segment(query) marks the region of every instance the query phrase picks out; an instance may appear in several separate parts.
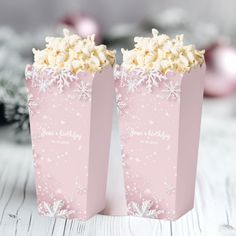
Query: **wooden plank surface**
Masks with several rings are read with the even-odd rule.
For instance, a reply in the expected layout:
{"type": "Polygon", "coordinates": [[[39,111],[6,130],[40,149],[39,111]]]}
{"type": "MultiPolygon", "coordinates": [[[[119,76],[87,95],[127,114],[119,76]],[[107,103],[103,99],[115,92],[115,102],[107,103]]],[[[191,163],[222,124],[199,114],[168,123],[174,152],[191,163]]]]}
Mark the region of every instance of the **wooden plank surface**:
{"type": "MultiPolygon", "coordinates": [[[[218,103],[210,101],[205,102],[204,107],[197,179],[195,203],[195,208],[183,217],[175,222],[162,221],[130,217],[113,217],[98,215],[86,222],[58,219],[54,219],[38,216],[37,212],[31,149],[30,145],[22,145],[14,143],[12,139],[13,136],[9,128],[0,128],[0,236],[26,236],[30,235],[35,236],[59,236],[63,235],[68,236],[80,235],[93,236],[194,236],[204,235],[211,236],[223,235],[232,236],[236,236],[236,118],[232,100],[227,100],[218,103]]],[[[118,155],[113,142],[111,150],[111,155],[118,155]]],[[[116,135],[114,131],[112,136],[116,135]]]]}

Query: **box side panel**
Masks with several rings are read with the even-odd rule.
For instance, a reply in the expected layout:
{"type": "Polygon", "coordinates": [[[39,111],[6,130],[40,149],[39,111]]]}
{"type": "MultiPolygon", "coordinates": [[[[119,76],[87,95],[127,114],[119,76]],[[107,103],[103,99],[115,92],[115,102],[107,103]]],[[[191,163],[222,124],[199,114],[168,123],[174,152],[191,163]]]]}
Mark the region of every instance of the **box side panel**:
{"type": "Polygon", "coordinates": [[[185,75],[183,78],[181,86],[181,95],[180,112],[179,135],[178,167],[177,174],[177,187],[176,191],[177,196],[176,203],[176,219],[188,211],[193,208],[194,199],[195,181],[196,175],[197,159],[199,142],[200,126],[203,95],[204,78],[205,66],[204,67],[194,69],[190,73],[185,75]]]}
{"type": "Polygon", "coordinates": [[[106,206],[104,210],[100,213],[107,215],[126,215],[127,213],[127,207],[125,195],[124,175],[123,171],[122,160],[120,145],[119,127],[118,120],[118,114],[116,103],[115,104],[113,111],[113,123],[111,143],[109,164],[108,171],[108,176],[106,192],[106,206]]]}
{"type": "Polygon", "coordinates": [[[115,95],[114,88],[113,71],[111,67],[108,67],[101,72],[96,74],[93,80],[92,103],[91,117],[90,150],[89,164],[88,203],[88,216],[91,216],[95,213],[99,212],[104,209],[105,205],[105,198],[107,178],[108,167],[110,147],[111,136],[112,118],[112,114],[115,95]]]}

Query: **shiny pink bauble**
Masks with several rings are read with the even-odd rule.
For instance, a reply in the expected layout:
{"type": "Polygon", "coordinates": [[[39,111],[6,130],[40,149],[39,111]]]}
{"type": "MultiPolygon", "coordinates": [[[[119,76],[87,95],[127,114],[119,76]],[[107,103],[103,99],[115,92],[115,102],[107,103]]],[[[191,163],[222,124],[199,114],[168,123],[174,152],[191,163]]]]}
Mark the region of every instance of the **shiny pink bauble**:
{"type": "Polygon", "coordinates": [[[207,67],[205,83],[205,96],[217,97],[226,96],[236,92],[236,50],[234,47],[219,43],[217,43],[206,49],[205,58],[207,67]]]}
{"type": "Polygon", "coordinates": [[[68,26],[71,28],[78,34],[82,37],[86,37],[90,35],[95,34],[95,40],[97,44],[101,43],[102,39],[101,34],[101,28],[97,21],[92,17],[84,13],[77,12],[77,13],[72,14],[67,16],[60,21],[61,24],[68,26]]]}

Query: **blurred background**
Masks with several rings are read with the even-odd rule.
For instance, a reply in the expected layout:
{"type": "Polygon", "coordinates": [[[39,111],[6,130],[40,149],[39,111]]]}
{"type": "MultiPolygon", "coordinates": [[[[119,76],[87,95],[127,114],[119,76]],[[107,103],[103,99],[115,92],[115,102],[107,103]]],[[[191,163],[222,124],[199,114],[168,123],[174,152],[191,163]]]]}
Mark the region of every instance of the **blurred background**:
{"type": "Polygon", "coordinates": [[[177,2],[173,0],[160,1],[156,0],[128,0],[112,1],[98,0],[94,1],[76,0],[16,0],[0,0],[0,126],[10,125],[15,141],[20,143],[29,142],[28,128],[29,126],[26,93],[24,82],[24,68],[27,63],[32,63],[32,47],[43,48],[45,35],[57,35],[65,25],[84,37],[95,32],[97,43],[105,43],[110,48],[117,49],[117,61],[121,62],[120,48],[131,48],[133,44],[133,37],[137,35],[149,35],[153,27],[158,29],[161,33],[165,33],[173,36],[177,34],[184,33],[186,43],[193,43],[200,49],[206,49],[206,55],[207,71],[205,87],[205,103],[210,104],[207,110],[211,110],[214,114],[224,114],[224,118],[234,119],[236,115],[236,104],[235,100],[236,88],[236,4],[235,0],[220,0],[216,1],[212,0],[191,1],[183,0],[177,2]]]}

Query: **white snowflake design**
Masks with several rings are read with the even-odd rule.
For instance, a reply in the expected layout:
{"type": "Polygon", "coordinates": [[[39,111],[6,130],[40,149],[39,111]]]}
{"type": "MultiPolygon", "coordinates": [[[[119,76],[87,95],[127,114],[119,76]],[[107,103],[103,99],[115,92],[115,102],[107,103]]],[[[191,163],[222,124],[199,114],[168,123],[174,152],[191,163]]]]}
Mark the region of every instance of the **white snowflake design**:
{"type": "Polygon", "coordinates": [[[32,80],[32,83],[33,87],[37,87],[38,82],[39,83],[41,76],[36,76],[37,72],[39,74],[41,73],[35,69],[32,65],[27,65],[25,69],[25,80],[32,80]]]}
{"type": "Polygon", "coordinates": [[[68,218],[69,218],[70,215],[74,213],[74,211],[64,208],[64,202],[63,200],[60,200],[56,201],[51,204],[45,203],[47,202],[42,202],[40,203],[38,208],[39,212],[40,213],[45,216],[53,217],[68,218]]]}
{"type": "Polygon", "coordinates": [[[169,194],[174,194],[176,192],[176,188],[174,187],[170,187],[166,189],[166,193],[169,194]]]}
{"type": "Polygon", "coordinates": [[[116,93],[116,101],[117,109],[119,114],[124,114],[125,113],[124,110],[127,106],[127,105],[122,99],[122,95],[118,93],[116,93]]]}
{"type": "Polygon", "coordinates": [[[158,209],[158,208],[153,207],[153,202],[150,200],[146,200],[141,203],[141,204],[134,202],[130,202],[128,205],[128,211],[129,215],[141,217],[152,218],[158,218],[159,215],[163,213],[163,211],[158,209]]]}
{"type": "Polygon", "coordinates": [[[87,100],[91,100],[91,91],[92,91],[90,86],[89,84],[82,81],[83,82],[81,82],[76,85],[76,89],[73,91],[78,94],[79,99],[82,100],[86,101],[87,100]]]}
{"type": "Polygon", "coordinates": [[[123,68],[121,67],[117,67],[114,72],[115,80],[120,80],[120,83],[121,87],[127,87],[129,92],[135,92],[139,86],[144,85],[150,94],[154,88],[154,87],[158,87],[159,83],[159,82],[167,80],[166,76],[161,74],[156,70],[152,70],[148,71],[140,68],[135,69],[129,72],[123,68]]]}
{"type": "Polygon", "coordinates": [[[114,79],[117,80],[123,80],[127,78],[128,76],[128,72],[123,68],[117,65],[116,65],[114,69],[114,79]]]}
{"type": "Polygon", "coordinates": [[[175,186],[173,186],[169,184],[166,182],[164,182],[164,183],[166,190],[165,192],[170,195],[175,193],[176,191],[176,190],[175,186]]]}
{"type": "Polygon", "coordinates": [[[151,93],[154,87],[158,87],[159,82],[167,79],[167,77],[163,75],[162,75],[156,70],[152,70],[148,71],[143,69],[136,69],[132,72],[135,74],[140,78],[138,80],[140,84],[144,84],[146,87],[149,93],[151,93]]]}
{"type": "Polygon", "coordinates": [[[63,70],[58,69],[60,70],[47,69],[46,71],[45,69],[45,73],[51,77],[52,79],[52,83],[56,83],[59,90],[59,92],[63,93],[64,87],[68,87],[70,86],[70,82],[74,81],[78,78],[75,75],[68,70],[62,69],[63,70]]]}
{"type": "Polygon", "coordinates": [[[39,78],[36,80],[33,81],[38,81],[33,85],[39,88],[39,92],[43,92],[45,93],[49,88],[52,84],[53,82],[53,80],[46,80],[42,78],[39,78]]]}
{"type": "Polygon", "coordinates": [[[126,85],[129,92],[135,92],[140,84],[138,80],[133,78],[134,79],[130,79],[126,81],[126,84],[128,85],[126,85]]]}
{"type": "Polygon", "coordinates": [[[38,106],[39,105],[35,102],[32,94],[29,94],[28,97],[28,110],[30,115],[33,115],[34,113],[34,108],[38,106]]]}
{"type": "Polygon", "coordinates": [[[164,83],[164,87],[166,87],[161,91],[167,95],[164,98],[167,100],[178,100],[180,99],[180,95],[181,91],[179,83],[171,81],[168,83],[164,83]]]}
{"type": "Polygon", "coordinates": [[[38,87],[40,92],[46,92],[52,84],[56,84],[59,91],[61,93],[63,92],[65,87],[69,87],[71,82],[72,82],[78,79],[78,75],[73,74],[71,71],[64,69],[59,69],[47,68],[42,70],[33,68],[32,66],[27,66],[26,69],[25,74],[26,80],[32,79],[32,84],[34,87],[38,87]]]}
{"type": "Polygon", "coordinates": [[[78,186],[77,188],[77,192],[80,194],[86,194],[87,193],[87,189],[84,187],[78,186]]]}

